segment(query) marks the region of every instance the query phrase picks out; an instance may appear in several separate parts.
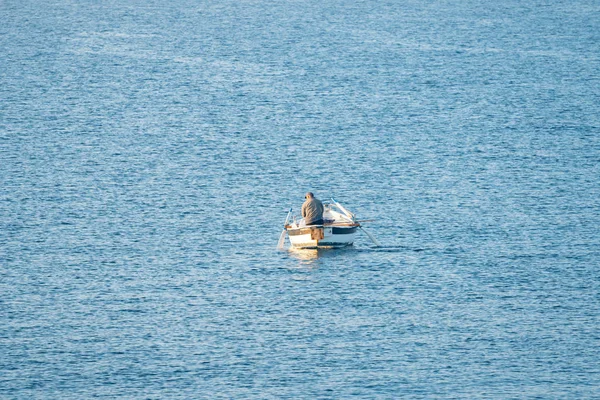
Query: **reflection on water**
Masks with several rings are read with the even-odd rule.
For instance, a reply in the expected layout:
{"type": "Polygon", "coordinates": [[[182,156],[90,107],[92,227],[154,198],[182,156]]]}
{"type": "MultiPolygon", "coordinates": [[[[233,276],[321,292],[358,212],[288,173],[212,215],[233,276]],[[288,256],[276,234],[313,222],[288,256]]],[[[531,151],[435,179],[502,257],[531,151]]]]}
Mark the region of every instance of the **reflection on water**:
{"type": "Polygon", "coordinates": [[[308,267],[313,268],[318,267],[320,263],[326,259],[334,258],[349,254],[358,250],[354,246],[337,249],[301,249],[289,248],[288,251],[291,257],[295,258],[300,261],[299,267],[304,268],[308,267]]]}
{"type": "Polygon", "coordinates": [[[318,258],[319,256],[319,252],[323,253],[317,249],[299,249],[291,248],[288,250],[289,254],[301,260],[313,260],[318,258]]]}
{"type": "MultiPolygon", "coordinates": [[[[349,247],[334,249],[299,249],[291,247],[287,249],[287,253],[291,259],[299,261],[293,265],[292,269],[297,270],[312,271],[323,266],[331,265],[331,262],[338,263],[345,263],[352,259],[363,257],[369,258],[372,253],[372,257],[376,257],[376,253],[405,253],[407,256],[416,252],[422,252],[428,250],[420,247],[398,246],[366,247],[360,246],[349,246],[349,247]]],[[[304,280],[307,278],[303,275],[301,279],[304,280]]]]}
{"type": "Polygon", "coordinates": [[[316,249],[298,249],[290,248],[288,251],[290,255],[300,261],[298,267],[303,268],[308,268],[306,267],[312,268],[317,267],[317,262],[322,252],[316,249]]]}

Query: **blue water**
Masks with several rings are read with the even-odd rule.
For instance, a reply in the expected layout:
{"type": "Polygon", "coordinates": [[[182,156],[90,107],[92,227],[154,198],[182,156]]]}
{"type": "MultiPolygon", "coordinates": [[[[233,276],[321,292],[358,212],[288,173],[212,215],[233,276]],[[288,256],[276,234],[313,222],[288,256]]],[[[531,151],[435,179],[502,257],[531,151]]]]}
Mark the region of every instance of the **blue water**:
{"type": "Polygon", "coordinates": [[[593,0],[555,1],[345,1],[177,0],[169,1],[1,1],[0,9],[0,399],[129,398],[133,399],[248,398],[504,398],[600,398],[600,4],[593,0]],[[363,234],[352,249],[318,252],[276,251],[276,245],[288,207],[298,210],[308,189],[324,200],[332,195],[361,218],[377,219],[367,226],[385,247],[376,249],[363,234]]]}

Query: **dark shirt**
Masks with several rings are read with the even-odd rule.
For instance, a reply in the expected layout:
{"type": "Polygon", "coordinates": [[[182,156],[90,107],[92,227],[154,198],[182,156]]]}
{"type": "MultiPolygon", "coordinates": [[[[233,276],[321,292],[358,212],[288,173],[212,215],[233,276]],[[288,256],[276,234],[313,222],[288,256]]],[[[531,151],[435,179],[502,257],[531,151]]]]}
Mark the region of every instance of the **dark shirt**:
{"type": "Polygon", "coordinates": [[[324,209],[322,202],[315,198],[311,198],[306,200],[302,206],[302,215],[305,221],[305,225],[312,225],[316,222],[322,222],[324,209]]]}

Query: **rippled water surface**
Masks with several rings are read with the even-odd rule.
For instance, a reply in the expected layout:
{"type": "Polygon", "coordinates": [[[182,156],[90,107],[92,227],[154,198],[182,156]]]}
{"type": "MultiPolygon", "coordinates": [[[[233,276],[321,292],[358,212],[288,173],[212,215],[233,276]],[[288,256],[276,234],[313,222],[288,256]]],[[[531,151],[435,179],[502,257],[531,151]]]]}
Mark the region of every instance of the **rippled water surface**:
{"type": "Polygon", "coordinates": [[[25,1],[5,0],[0,7],[0,398],[71,398],[598,398],[600,386],[600,7],[596,1],[318,1],[25,1]],[[384,246],[376,249],[363,234],[352,248],[339,251],[276,251],[276,245],[288,208],[298,210],[307,189],[324,199],[332,195],[362,218],[377,219],[367,226],[384,246]]]}

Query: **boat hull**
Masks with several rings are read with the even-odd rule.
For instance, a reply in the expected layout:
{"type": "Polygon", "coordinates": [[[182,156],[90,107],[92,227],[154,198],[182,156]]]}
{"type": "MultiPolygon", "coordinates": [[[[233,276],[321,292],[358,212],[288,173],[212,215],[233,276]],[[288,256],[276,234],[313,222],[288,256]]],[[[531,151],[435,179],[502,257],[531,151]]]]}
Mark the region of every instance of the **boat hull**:
{"type": "Polygon", "coordinates": [[[313,226],[298,228],[288,228],[287,231],[291,245],[295,248],[306,249],[331,248],[340,248],[352,245],[356,236],[357,230],[357,226],[326,226],[313,226]]]}

